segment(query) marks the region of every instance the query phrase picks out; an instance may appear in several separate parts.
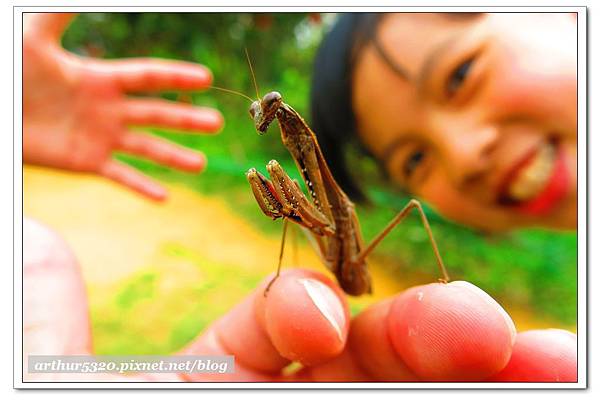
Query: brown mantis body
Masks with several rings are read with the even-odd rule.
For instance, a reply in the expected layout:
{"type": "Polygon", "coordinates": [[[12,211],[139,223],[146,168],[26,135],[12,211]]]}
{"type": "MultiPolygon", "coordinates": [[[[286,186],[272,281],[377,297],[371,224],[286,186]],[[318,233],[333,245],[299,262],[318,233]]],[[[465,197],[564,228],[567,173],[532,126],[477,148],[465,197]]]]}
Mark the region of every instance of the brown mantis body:
{"type": "MultiPolygon", "coordinates": [[[[336,182],[321,151],[315,135],[300,115],[291,107],[283,102],[281,95],[277,92],[270,92],[261,100],[253,101],[250,112],[259,133],[265,133],[270,124],[274,119],[278,120],[283,143],[289,151],[297,166],[310,195],[310,200],[304,194],[297,183],[288,176],[276,160],[272,160],[267,166],[270,180],[253,168],[248,171],[246,175],[259,206],[266,215],[274,219],[282,218],[293,222],[305,228],[315,240],[317,249],[328,269],[334,273],[343,290],[350,295],[359,295],[372,292],[371,278],[367,266],[366,257],[393,228],[413,209],[418,210],[432,245],[442,276],[441,281],[448,282],[448,277],[426,217],[419,202],[413,199],[396,215],[384,230],[365,248],[354,205],[336,182]]],[[[266,292],[280,273],[281,253],[277,274],[267,288],[266,292]]],[[[286,227],[284,223],[284,241],[286,227]]]]}

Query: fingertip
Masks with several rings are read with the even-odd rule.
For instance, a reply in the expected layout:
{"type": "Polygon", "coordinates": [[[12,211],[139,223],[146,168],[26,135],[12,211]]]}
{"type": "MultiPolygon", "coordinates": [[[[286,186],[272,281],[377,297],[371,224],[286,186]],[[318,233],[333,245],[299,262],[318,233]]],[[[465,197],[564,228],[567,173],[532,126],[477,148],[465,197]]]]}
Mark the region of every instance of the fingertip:
{"type": "Polygon", "coordinates": [[[206,157],[204,153],[197,151],[187,151],[184,153],[182,152],[178,157],[178,162],[177,167],[184,170],[191,172],[200,173],[206,169],[208,162],[206,157]]]}
{"type": "Polygon", "coordinates": [[[198,155],[200,159],[199,165],[198,172],[202,172],[203,171],[207,168],[208,164],[208,160],[205,154],[200,152],[199,151],[198,155]]]}
{"type": "Polygon", "coordinates": [[[99,168],[98,173],[105,177],[155,201],[163,201],[167,198],[168,194],[167,190],[162,186],[138,171],[120,162],[113,160],[109,160],[99,168]]]}
{"type": "Polygon", "coordinates": [[[209,108],[199,107],[195,107],[191,116],[186,124],[188,129],[201,131],[206,134],[217,134],[222,131],[224,124],[224,119],[222,114],[217,110],[209,108]]]}
{"type": "Polygon", "coordinates": [[[482,380],[499,371],[508,363],[514,339],[514,324],[509,324],[500,305],[487,294],[468,283],[446,284],[436,283],[409,289],[394,300],[388,318],[388,328],[393,346],[404,361],[420,378],[433,381],[451,381],[458,380],[467,381],[482,380]]]}
{"type": "Polygon", "coordinates": [[[207,131],[208,133],[217,134],[221,132],[224,127],[224,118],[222,114],[217,110],[213,109],[207,117],[207,122],[208,126],[207,131]]]}
{"type": "Polygon", "coordinates": [[[489,379],[490,381],[511,382],[577,382],[578,378],[577,371],[577,336],[565,330],[555,329],[533,330],[518,333],[510,360],[503,370],[489,379]]]}
{"type": "Polygon", "coordinates": [[[25,25],[25,29],[28,31],[36,31],[40,34],[45,35],[49,35],[53,38],[58,39],[72,20],[78,13],[33,13],[28,16],[31,23],[25,25]]]}
{"type": "Polygon", "coordinates": [[[511,338],[511,344],[515,345],[514,344],[516,339],[517,333],[516,327],[513,320],[508,314],[504,308],[488,294],[480,288],[469,282],[460,280],[448,283],[448,285],[459,287],[465,289],[463,290],[474,292],[474,295],[479,295],[481,300],[488,303],[490,307],[496,309],[498,313],[500,313],[506,324],[506,326],[509,331],[511,338]]]}
{"type": "Polygon", "coordinates": [[[211,85],[213,81],[213,75],[210,69],[203,65],[189,62],[176,61],[179,73],[176,77],[175,87],[185,90],[203,89],[211,85]]]}
{"type": "Polygon", "coordinates": [[[153,200],[157,202],[165,202],[168,197],[168,192],[164,187],[157,185],[152,185],[143,189],[143,193],[153,200]]]}
{"type": "Polygon", "coordinates": [[[212,83],[214,78],[211,70],[207,67],[203,65],[198,65],[198,66],[202,71],[201,81],[204,88],[205,87],[210,86],[212,83]]]}
{"type": "Polygon", "coordinates": [[[264,306],[264,324],[274,345],[282,356],[308,366],[328,360],[340,354],[343,350],[348,336],[349,320],[349,310],[344,298],[334,289],[335,284],[324,276],[315,272],[295,270],[282,275],[273,283],[266,296],[259,296],[262,300],[256,301],[264,306]]]}

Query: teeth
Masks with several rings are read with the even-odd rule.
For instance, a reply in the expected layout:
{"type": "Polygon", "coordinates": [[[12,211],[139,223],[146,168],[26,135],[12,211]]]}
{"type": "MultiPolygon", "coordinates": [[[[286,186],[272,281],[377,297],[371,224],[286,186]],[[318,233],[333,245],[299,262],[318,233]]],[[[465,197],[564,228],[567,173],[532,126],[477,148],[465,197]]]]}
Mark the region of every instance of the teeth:
{"type": "Polygon", "coordinates": [[[543,190],[552,172],[555,158],[555,148],[550,144],[545,144],[540,150],[535,157],[525,168],[521,170],[519,174],[512,182],[508,190],[509,195],[514,199],[520,201],[528,200],[536,196],[539,192],[543,190]]]}

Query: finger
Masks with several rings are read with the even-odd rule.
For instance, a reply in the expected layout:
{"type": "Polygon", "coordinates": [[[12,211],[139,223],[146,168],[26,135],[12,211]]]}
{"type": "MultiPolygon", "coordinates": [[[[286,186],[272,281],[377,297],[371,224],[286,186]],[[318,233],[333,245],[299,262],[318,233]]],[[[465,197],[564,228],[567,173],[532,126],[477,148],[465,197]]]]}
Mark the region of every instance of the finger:
{"type": "Polygon", "coordinates": [[[202,170],[206,164],[206,160],[203,154],[186,148],[147,134],[138,132],[127,132],[119,139],[119,149],[154,161],[167,166],[187,171],[196,172],[202,170]]]}
{"type": "Polygon", "coordinates": [[[383,302],[373,305],[352,320],[347,344],[342,354],[327,362],[311,367],[306,367],[296,372],[288,379],[293,381],[346,382],[391,381],[402,381],[402,378],[415,378],[394,351],[387,335],[386,317],[392,301],[388,300],[383,302]],[[396,372],[407,372],[404,376],[396,372]]]}
{"type": "Polygon", "coordinates": [[[348,333],[350,316],[348,307],[342,291],[335,283],[325,276],[316,272],[305,270],[288,270],[285,275],[279,277],[272,285],[267,297],[257,297],[257,304],[259,321],[266,330],[279,353],[286,358],[309,366],[328,360],[341,353],[346,343],[348,333]]]}
{"type": "Polygon", "coordinates": [[[162,100],[152,99],[130,99],[125,102],[122,112],[123,121],[127,124],[142,126],[155,126],[192,131],[199,131],[213,133],[218,131],[221,127],[223,123],[223,119],[221,115],[218,111],[208,108],[204,108],[162,100]]]}
{"type": "Polygon", "coordinates": [[[25,13],[25,29],[28,31],[34,32],[39,35],[47,37],[54,40],[58,40],[66,29],[69,24],[76,15],[76,13],[39,13],[31,14],[25,13]]]}
{"type": "Polygon", "coordinates": [[[394,299],[389,299],[372,305],[352,319],[348,342],[343,354],[333,360],[314,367],[302,369],[294,375],[293,379],[299,381],[325,381],[329,382],[346,381],[418,381],[418,379],[406,365],[394,349],[388,334],[388,316],[394,299]]]}
{"type": "Polygon", "coordinates": [[[134,92],[150,92],[164,90],[195,90],[209,87],[212,81],[212,75],[209,69],[201,65],[189,62],[169,60],[162,60],[154,58],[139,58],[126,60],[104,61],[94,63],[94,69],[106,75],[114,78],[119,86],[125,91],[134,92]]]}
{"type": "Polygon", "coordinates": [[[513,382],[577,382],[577,335],[564,330],[550,329],[546,330],[534,330],[518,333],[509,364],[500,372],[488,380],[492,381],[513,382]]]}
{"type": "Polygon", "coordinates": [[[448,284],[432,284],[409,289],[394,300],[388,318],[388,333],[394,349],[410,369],[420,378],[429,381],[475,381],[487,378],[503,369],[509,361],[516,333],[514,323],[500,305],[482,290],[467,282],[453,282],[448,284]]]}
{"type": "MultiPolygon", "coordinates": [[[[269,280],[265,281],[254,293],[211,327],[208,332],[185,349],[182,353],[195,355],[208,354],[234,355],[236,363],[236,377],[230,379],[239,380],[238,372],[247,378],[256,375],[273,378],[278,376],[283,368],[293,360],[308,364],[315,363],[339,354],[344,347],[348,329],[349,312],[341,291],[327,278],[320,273],[302,270],[287,270],[272,285],[266,297],[264,291],[269,280]]],[[[187,375],[188,380],[204,380],[206,376],[200,375],[187,375]]]]}
{"type": "Polygon", "coordinates": [[[323,363],[308,367],[304,367],[291,375],[285,377],[286,381],[301,382],[363,382],[374,381],[373,377],[366,373],[357,362],[353,355],[346,348],[342,353],[331,360],[323,363]]]}
{"type": "Polygon", "coordinates": [[[114,160],[109,160],[104,164],[100,170],[100,174],[142,194],[152,199],[160,201],[164,200],[167,195],[166,190],[161,186],[146,176],[129,166],[114,160]]]}
{"type": "Polygon", "coordinates": [[[358,365],[374,379],[378,381],[417,381],[418,379],[394,349],[388,331],[388,318],[394,299],[389,299],[373,305],[363,311],[352,320],[348,345],[348,349],[353,355],[358,365]]]}

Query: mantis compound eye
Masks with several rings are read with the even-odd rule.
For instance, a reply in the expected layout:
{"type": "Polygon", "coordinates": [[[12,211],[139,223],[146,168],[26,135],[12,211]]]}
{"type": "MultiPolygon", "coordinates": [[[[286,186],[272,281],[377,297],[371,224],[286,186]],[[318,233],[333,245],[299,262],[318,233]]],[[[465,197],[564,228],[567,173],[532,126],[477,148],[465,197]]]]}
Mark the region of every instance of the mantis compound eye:
{"type": "Polygon", "coordinates": [[[282,97],[280,93],[275,91],[268,93],[264,96],[263,101],[263,102],[266,106],[270,108],[274,106],[274,105],[278,106],[281,102],[282,101],[282,97]]]}
{"type": "Polygon", "coordinates": [[[255,119],[258,112],[259,112],[260,108],[260,104],[258,101],[254,101],[251,105],[249,109],[249,112],[252,119],[255,119]]]}

